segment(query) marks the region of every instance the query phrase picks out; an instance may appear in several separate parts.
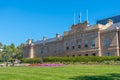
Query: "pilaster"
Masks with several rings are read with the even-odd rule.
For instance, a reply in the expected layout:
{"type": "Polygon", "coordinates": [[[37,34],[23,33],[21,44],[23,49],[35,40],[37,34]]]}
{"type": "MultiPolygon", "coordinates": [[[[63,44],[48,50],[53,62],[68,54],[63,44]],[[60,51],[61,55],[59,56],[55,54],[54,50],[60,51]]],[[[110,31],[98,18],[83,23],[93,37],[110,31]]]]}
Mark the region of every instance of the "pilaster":
{"type": "Polygon", "coordinates": [[[117,29],[116,34],[116,38],[117,42],[116,40],[117,48],[117,56],[120,56],[119,51],[119,32],[118,34],[119,31],[117,29]]]}
{"type": "Polygon", "coordinates": [[[101,51],[101,38],[100,31],[98,31],[98,40],[99,48],[99,52],[98,56],[102,56],[101,51]]]}

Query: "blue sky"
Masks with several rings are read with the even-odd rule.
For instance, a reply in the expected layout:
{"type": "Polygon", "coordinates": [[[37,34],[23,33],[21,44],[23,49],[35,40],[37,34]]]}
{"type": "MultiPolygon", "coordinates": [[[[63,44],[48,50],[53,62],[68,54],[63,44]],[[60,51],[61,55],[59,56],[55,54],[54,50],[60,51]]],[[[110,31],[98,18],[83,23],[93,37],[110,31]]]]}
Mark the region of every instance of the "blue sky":
{"type": "Polygon", "coordinates": [[[112,16],[119,15],[120,13],[120,0],[0,0],[0,42],[1,42],[8,45],[12,43],[15,43],[15,45],[19,45],[21,43],[25,43],[27,39],[31,38],[35,40],[33,41],[40,40],[41,40],[43,36],[46,36],[48,38],[56,37],[55,36],[56,33],[60,33],[62,35],[64,31],[68,31],[73,23],[73,17],[75,12],[76,14],[76,21],[78,21],[78,16],[81,11],[82,13],[82,21],[83,23],[86,19],[86,11],[88,8],[89,14],[89,21],[91,25],[94,24],[95,24],[96,20],[106,18],[112,16]]]}

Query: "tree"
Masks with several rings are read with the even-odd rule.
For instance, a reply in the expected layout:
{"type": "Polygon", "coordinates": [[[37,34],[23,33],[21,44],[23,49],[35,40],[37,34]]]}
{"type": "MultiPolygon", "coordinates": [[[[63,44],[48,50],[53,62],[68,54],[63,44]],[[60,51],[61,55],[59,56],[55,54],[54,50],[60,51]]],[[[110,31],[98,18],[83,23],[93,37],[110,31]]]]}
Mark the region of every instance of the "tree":
{"type": "Polygon", "coordinates": [[[3,45],[0,41],[0,49],[3,49],[1,50],[0,51],[0,60],[9,61],[7,60],[15,59],[19,59],[23,58],[23,50],[24,44],[22,42],[19,46],[15,47],[14,43],[12,43],[9,45],[3,45]]]}
{"type": "Polygon", "coordinates": [[[3,46],[2,42],[0,42],[0,48],[4,47],[3,46]]]}
{"type": "Polygon", "coordinates": [[[2,51],[3,45],[0,41],[0,60],[2,60],[2,51]]]}
{"type": "Polygon", "coordinates": [[[5,61],[6,59],[9,60],[14,58],[14,54],[16,54],[16,48],[14,44],[13,43],[9,45],[7,46],[8,45],[4,45],[2,53],[3,53],[2,56],[5,61]]]}
{"type": "Polygon", "coordinates": [[[18,46],[17,46],[16,50],[17,50],[16,58],[20,59],[23,58],[23,49],[25,45],[22,43],[18,46]]]}

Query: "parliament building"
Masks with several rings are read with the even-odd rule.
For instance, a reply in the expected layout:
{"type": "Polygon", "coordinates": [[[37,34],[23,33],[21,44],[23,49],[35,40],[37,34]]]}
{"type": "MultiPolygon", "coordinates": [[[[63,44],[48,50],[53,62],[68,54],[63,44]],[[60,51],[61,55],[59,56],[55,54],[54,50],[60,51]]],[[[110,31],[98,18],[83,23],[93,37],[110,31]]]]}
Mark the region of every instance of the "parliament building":
{"type": "Polygon", "coordinates": [[[120,16],[116,16],[114,17],[113,17],[98,21],[97,22],[95,25],[89,25],[88,21],[86,21],[82,23],[75,24],[71,26],[71,30],[70,30],[66,32],[61,36],[60,34],[56,34],[56,36],[57,37],[48,39],[45,37],[42,38],[44,39],[39,41],[33,42],[32,42],[31,38],[28,42],[28,44],[26,44],[24,48],[24,52],[23,57],[26,58],[34,58],[44,56],[44,57],[53,56],[74,56],[72,57],[79,56],[120,56],[120,20],[118,20],[118,17],[120,17],[120,16]],[[117,19],[117,22],[114,20],[117,19]]]}

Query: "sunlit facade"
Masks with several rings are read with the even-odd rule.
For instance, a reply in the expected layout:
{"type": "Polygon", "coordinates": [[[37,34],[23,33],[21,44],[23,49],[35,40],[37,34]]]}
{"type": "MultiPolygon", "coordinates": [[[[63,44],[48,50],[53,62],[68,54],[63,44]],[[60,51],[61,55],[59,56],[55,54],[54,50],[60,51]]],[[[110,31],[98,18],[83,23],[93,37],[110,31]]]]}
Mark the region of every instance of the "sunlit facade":
{"type": "Polygon", "coordinates": [[[60,34],[56,34],[56,37],[54,38],[46,39],[46,37],[43,38],[43,40],[34,42],[31,42],[31,40],[29,40],[29,44],[26,44],[25,48],[24,46],[24,58],[32,58],[44,56],[46,57],[47,56],[74,56],[72,57],[79,56],[119,56],[120,54],[120,31],[120,23],[116,23],[114,24],[112,20],[109,19],[106,25],[101,24],[89,25],[88,21],[74,25],[71,26],[71,30],[64,32],[64,35],[60,36],[60,34]]]}

